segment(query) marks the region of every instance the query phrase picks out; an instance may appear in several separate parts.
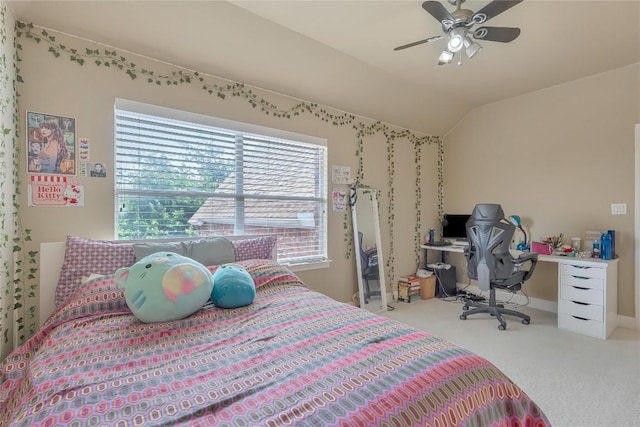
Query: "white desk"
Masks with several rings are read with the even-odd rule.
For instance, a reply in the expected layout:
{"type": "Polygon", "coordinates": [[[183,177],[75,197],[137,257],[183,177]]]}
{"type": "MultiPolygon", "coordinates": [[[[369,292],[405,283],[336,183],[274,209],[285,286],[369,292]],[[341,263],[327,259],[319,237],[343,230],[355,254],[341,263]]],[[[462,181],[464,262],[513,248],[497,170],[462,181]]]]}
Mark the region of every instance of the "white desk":
{"type": "MultiPolygon", "coordinates": [[[[538,260],[542,262],[552,262],[558,264],[558,328],[599,338],[606,339],[615,328],[617,316],[618,259],[607,261],[593,258],[583,259],[564,256],[544,255],[539,255],[538,260]]],[[[464,247],[455,245],[447,246],[434,246],[422,245],[421,247],[425,252],[425,263],[427,258],[427,249],[443,252],[464,253],[464,247]]],[[[513,255],[516,256],[521,252],[513,251],[513,255]]]]}

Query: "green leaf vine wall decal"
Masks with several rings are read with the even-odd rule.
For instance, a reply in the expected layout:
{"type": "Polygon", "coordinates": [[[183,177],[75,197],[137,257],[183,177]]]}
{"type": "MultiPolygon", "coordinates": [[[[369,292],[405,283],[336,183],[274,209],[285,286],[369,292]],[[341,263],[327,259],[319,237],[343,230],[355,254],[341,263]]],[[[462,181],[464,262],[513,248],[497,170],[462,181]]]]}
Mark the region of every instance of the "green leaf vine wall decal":
{"type": "MultiPolygon", "coordinates": [[[[414,247],[419,248],[422,242],[421,235],[421,214],[422,192],[421,184],[422,182],[421,178],[422,166],[421,160],[422,150],[422,145],[417,143],[413,143],[414,153],[414,159],[416,171],[415,192],[416,193],[415,202],[416,222],[414,230],[414,247]]],[[[415,261],[418,266],[420,262],[420,251],[418,250],[415,254],[415,261]]]]}
{"type": "MultiPolygon", "coordinates": [[[[354,114],[339,112],[313,102],[301,101],[289,107],[282,107],[258,94],[251,88],[237,82],[222,84],[213,81],[222,79],[195,71],[175,66],[176,70],[169,73],[161,73],[139,66],[129,58],[132,54],[119,53],[117,48],[75,49],[59,42],[53,32],[29,23],[16,22],[16,39],[28,40],[44,45],[55,58],[65,58],[82,66],[90,65],[118,70],[124,73],[132,79],[159,86],[193,85],[222,101],[231,97],[239,97],[268,116],[286,119],[292,119],[303,114],[309,114],[330,125],[337,126],[350,126],[356,131],[355,146],[355,154],[358,164],[355,176],[358,184],[365,184],[365,166],[363,158],[364,138],[381,134],[386,139],[388,188],[387,195],[387,218],[389,229],[390,252],[387,258],[387,273],[391,284],[394,278],[394,241],[393,236],[395,228],[395,144],[404,139],[413,144],[417,177],[415,191],[416,223],[414,229],[416,265],[420,260],[421,223],[421,199],[422,145],[437,145],[438,185],[438,217],[442,216],[443,209],[442,202],[442,141],[438,136],[426,135],[380,122],[370,124],[354,114]]],[[[353,240],[350,213],[346,212],[343,217],[347,259],[353,252],[353,240]]],[[[18,43],[18,51],[22,50],[22,46],[18,43]]],[[[22,80],[18,75],[18,82],[22,80]]]]}
{"type": "Polygon", "coordinates": [[[20,218],[20,207],[19,203],[21,183],[19,173],[20,160],[22,159],[18,128],[19,118],[18,95],[16,81],[18,81],[18,45],[16,36],[9,39],[7,29],[7,9],[4,3],[0,10],[0,130],[0,227],[1,231],[0,248],[2,259],[0,282],[0,327],[2,334],[0,345],[0,358],[5,356],[13,347],[22,343],[34,333],[36,328],[36,313],[35,298],[37,289],[36,276],[37,270],[36,251],[27,251],[25,245],[31,241],[31,231],[22,229],[20,218]]]}

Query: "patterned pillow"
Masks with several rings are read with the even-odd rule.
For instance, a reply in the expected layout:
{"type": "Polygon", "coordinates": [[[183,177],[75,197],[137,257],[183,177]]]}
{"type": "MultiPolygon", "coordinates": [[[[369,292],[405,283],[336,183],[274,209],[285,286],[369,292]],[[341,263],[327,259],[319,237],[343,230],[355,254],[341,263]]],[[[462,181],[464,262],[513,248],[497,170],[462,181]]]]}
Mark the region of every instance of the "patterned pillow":
{"type": "Polygon", "coordinates": [[[236,261],[239,261],[253,259],[262,259],[273,260],[272,251],[277,241],[276,236],[265,236],[255,238],[236,240],[232,241],[235,253],[236,261]]]}
{"type": "Polygon", "coordinates": [[[64,260],[57,287],[54,302],[57,307],[78,290],[82,282],[82,277],[92,274],[106,275],[115,273],[118,268],[132,266],[137,260],[131,243],[118,243],[109,241],[93,240],[68,235],[66,242],[64,260]]]}

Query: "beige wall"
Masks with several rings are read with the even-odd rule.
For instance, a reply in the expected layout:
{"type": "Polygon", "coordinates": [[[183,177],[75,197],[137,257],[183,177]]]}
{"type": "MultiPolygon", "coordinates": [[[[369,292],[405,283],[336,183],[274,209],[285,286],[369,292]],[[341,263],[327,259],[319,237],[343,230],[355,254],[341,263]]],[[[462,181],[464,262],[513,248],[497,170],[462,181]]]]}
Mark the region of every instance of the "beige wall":
{"type": "MultiPolygon", "coordinates": [[[[562,232],[567,236],[583,236],[587,229],[614,229],[618,231],[617,250],[620,255],[619,314],[634,315],[634,289],[633,234],[634,201],[633,124],[640,121],[638,65],[635,65],[482,107],[470,112],[445,139],[445,210],[454,213],[470,212],[474,204],[480,202],[500,202],[507,214],[518,213],[534,239],[562,232]],[[610,216],[610,203],[627,203],[628,216],[610,216]]],[[[77,119],[78,136],[91,139],[91,160],[108,164],[109,179],[83,179],[86,192],[84,208],[27,208],[27,175],[21,171],[22,227],[32,230],[33,241],[28,248],[36,251],[40,242],[63,240],[68,233],[93,238],[112,238],[114,213],[113,192],[113,104],[116,97],[144,102],[326,138],[329,145],[329,165],[351,165],[354,176],[358,166],[356,133],[351,126],[333,126],[307,114],[287,120],[265,115],[242,99],[230,97],[224,100],[207,94],[196,85],[165,87],[147,83],[143,75],[133,80],[121,71],[95,66],[89,62],[82,67],[64,57],[56,58],[43,45],[22,39],[20,71],[25,83],[19,85],[21,119],[27,110],[70,116],[77,119]]],[[[389,186],[387,141],[381,133],[364,137],[364,184],[380,189],[380,208],[384,255],[396,277],[415,271],[416,183],[414,148],[405,138],[397,140],[394,145],[393,195],[389,186]],[[390,209],[391,195],[394,201],[394,209],[390,209]]],[[[356,288],[354,257],[346,259],[345,214],[332,212],[329,204],[329,255],[333,262],[331,268],[299,273],[309,286],[342,301],[349,301],[356,288]]],[[[421,207],[420,235],[437,224],[437,148],[432,145],[422,148],[421,207]]],[[[530,296],[556,300],[556,267],[541,263],[528,288],[530,296]]],[[[172,72],[174,68],[127,54],[135,63],[158,72],[172,72]]],[[[281,106],[293,105],[297,100],[256,89],[259,95],[281,106]]],[[[82,51],[87,47],[94,49],[99,46],[57,34],[58,39],[82,51]]],[[[359,118],[367,126],[373,122],[359,118]]]]}
{"type": "MultiPolygon", "coordinates": [[[[507,215],[518,214],[523,218],[525,228],[535,240],[562,232],[568,239],[574,235],[584,239],[586,230],[616,229],[616,250],[620,257],[619,272],[618,313],[634,317],[634,124],[640,122],[640,65],[627,67],[481,107],[470,112],[444,139],[445,212],[470,212],[477,202],[500,203],[507,215]],[[611,215],[611,203],[627,203],[627,215],[611,215]]],[[[526,288],[530,296],[556,301],[557,266],[539,262],[537,270],[526,288]]]]}
{"type": "MultiPolygon", "coordinates": [[[[122,71],[96,66],[90,61],[81,66],[64,57],[54,58],[44,43],[37,44],[31,40],[22,40],[21,74],[25,83],[19,85],[21,118],[25,118],[25,110],[76,117],[78,136],[91,139],[91,162],[104,162],[108,169],[108,179],[82,178],[85,188],[85,206],[81,208],[27,208],[27,177],[22,164],[21,215],[24,228],[31,229],[33,238],[30,248],[36,251],[40,242],[63,240],[68,233],[90,238],[111,239],[114,231],[113,146],[113,111],[115,98],[123,98],[321,137],[328,139],[329,165],[351,166],[354,177],[358,166],[356,132],[351,125],[333,126],[309,114],[283,119],[265,115],[259,108],[252,108],[244,99],[230,96],[223,100],[202,90],[198,84],[178,86],[159,86],[148,83],[143,75],[133,80],[122,71]]],[[[394,243],[393,264],[396,275],[405,275],[416,270],[414,239],[416,220],[416,178],[413,145],[404,137],[395,142],[395,160],[398,171],[394,176],[394,195],[397,217],[403,219],[393,226],[394,243]]],[[[309,286],[341,301],[349,301],[356,290],[355,258],[346,259],[347,245],[345,241],[345,214],[333,212],[330,202],[328,208],[329,256],[333,261],[331,268],[299,273],[309,286]]],[[[390,234],[389,183],[386,139],[379,134],[364,137],[364,184],[380,189],[380,207],[385,258],[389,259],[391,244],[390,234]]],[[[422,190],[423,230],[434,226],[437,216],[437,146],[423,146],[422,155],[422,190]]],[[[284,107],[296,104],[297,100],[256,89],[258,96],[284,107]]],[[[125,54],[140,66],[158,72],[172,72],[175,68],[125,54]]],[[[87,47],[93,49],[101,47],[56,34],[57,40],[82,51],[87,47]]],[[[374,122],[357,118],[369,127],[374,122]]]]}

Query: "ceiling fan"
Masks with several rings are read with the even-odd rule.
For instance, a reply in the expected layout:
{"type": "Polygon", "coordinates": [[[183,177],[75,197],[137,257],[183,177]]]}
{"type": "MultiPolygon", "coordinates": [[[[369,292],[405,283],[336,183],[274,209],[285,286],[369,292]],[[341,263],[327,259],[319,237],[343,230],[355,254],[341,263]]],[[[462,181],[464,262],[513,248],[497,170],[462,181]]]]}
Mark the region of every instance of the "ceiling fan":
{"type": "Polygon", "coordinates": [[[439,58],[438,65],[450,64],[458,51],[462,59],[462,48],[470,59],[481,50],[482,46],[472,39],[507,43],[512,41],[520,35],[520,29],[512,27],[493,27],[483,26],[473,30],[473,25],[480,25],[523,1],[524,0],[495,0],[485,6],[477,12],[461,8],[461,4],[466,0],[448,0],[449,3],[456,6],[456,10],[450,13],[439,1],[428,0],[421,5],[426,11],[439,21],[445,34],[432,37],[394,48],[394,52],[400,50],[426,43],[447,38],[447,44],[439,58]]]}

